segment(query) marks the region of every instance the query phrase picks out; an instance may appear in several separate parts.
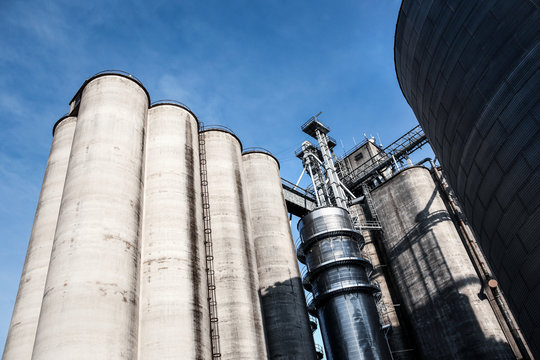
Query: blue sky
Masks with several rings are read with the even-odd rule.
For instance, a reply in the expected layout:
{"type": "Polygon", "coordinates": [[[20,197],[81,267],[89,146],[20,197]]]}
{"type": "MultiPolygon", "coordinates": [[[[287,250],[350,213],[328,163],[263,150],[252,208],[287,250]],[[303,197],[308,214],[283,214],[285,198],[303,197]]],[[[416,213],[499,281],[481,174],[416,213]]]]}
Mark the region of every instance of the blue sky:
{"type": "Polygon", "coordinates": [[[298,127],[311,116],[323,110],[320,119],[332,128],[331,135],[338,140],[337,153],[342,153],[341,140],[346,150],[363,138],[363,133],[378,135],[386,145],[417,124],[398,86],[393,65],[393,38],[400,0],[357,1],[216,1],[70,1],[0,0],[0,109],[0,227],[3,250],[0,255],[0,353],[4,345],[50,146],[52,124],[68,110],[68,103],[85,79],[102,70],[122,69],[138,77],[149,91],[152,100],[175,99],[187,104],[205,124],[223,124],[233,129],[246,147],[259,146],[271,151],[280,159],[283,177],[295,182],[301,171],[301,162],[294,157],[294,151],[307,137],[298,127]]]}

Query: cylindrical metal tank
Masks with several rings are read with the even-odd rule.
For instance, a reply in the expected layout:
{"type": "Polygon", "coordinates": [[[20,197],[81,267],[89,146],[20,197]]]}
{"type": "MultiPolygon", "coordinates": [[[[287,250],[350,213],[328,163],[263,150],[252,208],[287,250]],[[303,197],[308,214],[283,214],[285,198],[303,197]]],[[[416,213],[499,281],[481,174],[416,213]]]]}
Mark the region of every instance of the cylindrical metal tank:
{"type": "Polygon", "coordinates": [[[514,358],[488,302],[482,294],[482,286],[436,186],[428,169],[416,166],[404,170],[371,192],[374,203],[385,233],[384,246],[397,287],[402,294],[403,306],[408,314],[423,359],[510,359],[514,358]]]}
{"type": "Polygon", "coordinates": [[[36,212],[20,283],[2,359],[7,360],[27,360],[31,358],[41,306],[53,242],[67,169],[76,122],[76,117],[70,116],[64,116],[56,123],[53,130],[53,139],[36,212]]]}
{"type": "Polygon", "coordinates": [[[272,155],[259,151],[247,151],[242,156],[244,169],[246,174],[247,186],[259,281],[259,288],[262,304],[269,359],[316,359],[315,348],[308,317],[304,294],[284,199],[278,162],[272,155]]]}
{"type": "Polygon", "coordinates": [[[139,313],[139,359],[209,359],[211,355],[208,305],[207,296],[208,291],[205,270],[205,255],[203,230],[199,151],[198,121],[187,109],[172,103],[162,103],[149,108],[146,132],[143,218],[141,244],[140,306],[139,313]]]}
{"type": "Polygon", "coordinates": [[[313,297],[310,309],[316,313],[319,319],[327,357],[329,360],[346,359],[392,359],[380,322],[374,295],[380,290],[370,283],[368,272],[371,268],[371,264],[362,254],[363,239],[361,234],[355,230],[347,210],[336,207],[322,207],[314,210],[303,217],[298,224],[299,231],[302,242],[299,249],[299,257],[304,260],[308,271],[304,280],[310,284],[313,297]]]}
{"type": "Polygon", "coordinates": [[[368,223],[367,220],[368,209],[366,205],[362,206],[358,204],[349,206],[349,210],[354,219],[355,216],[358,224],[362,229],[362,233],[365,243],[362,252],[366,258],[370,260],[373,270],[370,275],[370,280],[378,285],[380,289],[380,300],[377,304],[382,322],[392,354],[393,360],[411,360],[415,359],[414,345],[411,343],[406,329],[402,323],[400,317],[402,313],[397,301],[393,297],[396,293],[391,291],[392,279],[388,278],[385,272],[386,262],[377,250],[380,240],[383,236],[381,229],[369,230],[361,225],[368,223]]]}
{"type": "Polygon", "coordinates": [[[217,309],[222,360],[263,359],[267,357],[265,340],[258,288],[258,277],[251,225],[247,190],[241,155],[242,147],[237,137],[225,130],[211,129],[202,133],[205,148],[208,179],[208,189],[214,261],[217,309]]]}
{"type": "Polygon", "coordinates": [[[137,351],[138,265],[138,236],[141,201],[144,130],[149,102],[148,94],[141,84],[131,77],[118,74],[100,74],[86,81],[80,91],[80,107],[62,199],[33,353],[33,359],[134,359],[137,351]]]}

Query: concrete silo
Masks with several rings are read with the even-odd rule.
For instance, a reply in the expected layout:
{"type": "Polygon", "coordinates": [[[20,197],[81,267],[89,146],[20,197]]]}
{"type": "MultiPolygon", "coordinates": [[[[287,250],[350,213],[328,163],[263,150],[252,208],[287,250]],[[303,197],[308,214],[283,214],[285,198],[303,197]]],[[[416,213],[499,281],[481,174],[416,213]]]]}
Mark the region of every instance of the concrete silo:
{"type": "Polygon", "coordinates": [[[33,359],[68,359],[135,358],[137,345],[138,271],[138,244],[142,181],[142,157],[149,96],[141,84],[132,77],[115,74],[99,74],[87,80],[73,101],[78,104],[78,117],[54,241],[34,348],[33,359]]]}
{"type": "Polygon", "coordinates": [[[402,306],[407,314],[423,359],[510,359],[514,357],[487,299],[482,294],[482,285],[428,169],[416,166],[405,169],[372,191],[373,201],[384,230],[384,245],[396,286],[402,296],[403,302],[402,306]]]}
{"type": "Polygon", "coordinates": [[[160,103],[149,108],[145,140],[143,221],[141,229],[141,255],[139,321],[139,359],[209,359],[211,354],[205,261],[200,173],[198,121],[190,111],[175,103],[160,103]]]}
{"type": "Polygon", "coordinates": [[[259,151],[246,151],[242,157],[246,176],[252,226],[256,253],[260,295],[262,303],[269,359],[316,359],[315,349],[306,307],[301,279],[282,189],[278,162],[272,155],[259,151]]]}
{"type": "Polygon", "coordinates": [[[76,117],[70,116],[64,116],[56,123],[53,130],[53,139],[33,225],[24,266],[3,356],[4,360],[18,359],[22,360],[31,358],[41,306],[57,221],[76,122],[76,117]]]}
{"type": "Polygon", "coordinates": [[[257,267],[251,226],[248,195],[241,156],[242,146],[236,135],[222,129],[209,129],[201,133],[204,149],[207,172],[209,205],[214,258],[215,280],[221,356],[223,360],[256,359],[263,359],[267,357],[266,345],[258,289],[257,267]]]}

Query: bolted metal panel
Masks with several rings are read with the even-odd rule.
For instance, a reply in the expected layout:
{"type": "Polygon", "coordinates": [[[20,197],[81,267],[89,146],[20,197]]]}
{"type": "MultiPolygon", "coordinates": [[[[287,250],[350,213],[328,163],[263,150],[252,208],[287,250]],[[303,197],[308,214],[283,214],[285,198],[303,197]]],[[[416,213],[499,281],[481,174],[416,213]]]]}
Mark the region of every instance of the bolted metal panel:
{"type": "Polygon", "coordinates": [[[317,208],[301,219],[298,225],[301,239],[299,250],[305,257],[307,272],[305,279],[313,294],[313,300],[310,305],[310,311],[315,312],[320,320],[322,333],[328,359],[392,359],[380,322],[374,296],[380,290],[370,283],[368,272],[372,271],[370,262],[362,256],[363,239],[361,234],[355,230],[347,210],[336,207],[317,208]]]}
{"type": "Polygon", "coordinates": [[[57,122],[39,199],[22,275],[2,359],[7,360],[27,360],[31,358],[41,306],[50,258],[67,168],[76,122],[76,117],[66,116],[57,122]]]}
{"type": "Polygon", "coordinates": [[[149,108],[146,132],[145,152],[144,201],[141,254],[139,328],[139,359],[210,359],[210,338],[203,226],[199,154],[198,124],[195,118],[183,108],[170,104],[163,104],[149,108]]]}
{"type": "Polygon", "coordinates": [[[272,156],[261,152],[249,152],[242,156],[245,171],[256,256],[259,281],[259,291],[261,297],[268,348],[268,358],[273,359],[316,359],[315,348],[308,317],[303,289],[283,194],[278,164],[272,156]]]}
{"type": "Polygon", "coordinates": [[[104,75],[87,82],[82,90],[77,122],[51,257],[34,349],[33,359],[75,359],[135,358],[137,349],[137,324],[138,236],[141,199],[143,139],[148,106],[148,97],[142,86],[130,78],[116,75],[104,75]]]}
{"type": "Polygon", "coordinates": [[[385,233],[384,245],[396,286],[403,296],[403,306],[411,323],[423,359],[454,359],[458,358],[491,359],[513,359],[513,355],[487,299],[482,294],[482,285],[478,277],[428,169],[421,167],[410,167],[395,176],[372,192],[374,203],[385,233]]]}
{"type": "Polygon", "coordinates": [[[260,302],[258,291],[259,286],[248,199],[245,176],[241,155],[241,144],[235,136],[223,130],[207,130],[202,133],[205,145],[208,180],[208,187],[215,274],[217,311],[218,315],[221,356],[223,360],[252,359],[263,359],[267,357],[267,353],[260,302]]]}

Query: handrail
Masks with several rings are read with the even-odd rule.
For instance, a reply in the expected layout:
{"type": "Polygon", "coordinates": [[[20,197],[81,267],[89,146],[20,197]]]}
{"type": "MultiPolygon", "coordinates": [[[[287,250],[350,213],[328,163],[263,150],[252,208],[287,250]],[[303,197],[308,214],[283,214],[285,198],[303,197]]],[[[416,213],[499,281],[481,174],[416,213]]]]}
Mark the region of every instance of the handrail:
{"type": "Polygon", "coordinates": [[[94,79],[106,75],[118,75],[130,79],[139,85],[144,91],[146,95],[148,100],[149,105],[151,101],[150,95],[148,91],[143,84],[142,81],[135,76],[125,71],[121,70],[103,70],[91,76],[86,79],[70,101],[69,105],[78,99],[80,102],[80,97],[83,90],[88,83],[94,79]]]}
{"type": "Polygon", "coordinates": [[[265,153],[272,156],[274,155],[268,150],[262,147],[249,147],[244,149],[244,153],[249,152],[260,152],[265,153]]]}
{"type": "Polygon", "coordinates": [[[282,182],[282,184],[286,186],[291,188],[291,190],[296,191],[299,193],[303,193],[307,195],[311,195],[312,198],[313,196],[313,201],[315,201],[315,195],[314,191],[307,189],[301,187],[285,179],[281,178],[282,182]]]}
{"type": "Polygon", "coordinates": [[[155,101],[151,103],[151,107],[154,106],[162,104],[175,104],[186,109],[187,110],[191,111],[191,110],[188,106],[181,102],[176,100],[168,99],[165,99],[161,100],[155,101]]]}
{"type": "Polygon", "coordinates": [[[274,155],[268,150],[262,147],[248,147],[243,150],[242,155],[252,153],[260,153],[265,154],[273,158],[276,162],[278,166],[278,168],[279,170],[281,166],[279,161],[275,155],[274,155]]]}
{"type": "Polygon", "coordinates": [[[91,78],[99,75],[112,74],[110,75],[119,74],[124,75],[129,77],[132,78],[138,82],[142,84],[142,82],[135,76],[134,75],[123,70],[119,70],[111,69],[109,70],[104,70],[97,73],[90,77],[91,78]]]}
{"type": "MultiPolygon", "coordinates": [[[[318,119],[317,117],[313,116],[312,115],[303,125],[302,123],[301,129],[304,130],[307,126],[308,125],[313,121],[317,121],[322,124],[318,119]]],[[[330,132],[331,128],[329,126],[325,125],[323,126],[328,129],[330,132]]]]}
{"type": "Polygon", "coordinates": [[[233,130],[226,126],[218,124],[211,124],[209,125],[201,125],[201,130],[204,131],[216,129],[217,130],[224,130],[227,132],[231,133],[231,134],[236,136],[235,132],[233,130]]]}

